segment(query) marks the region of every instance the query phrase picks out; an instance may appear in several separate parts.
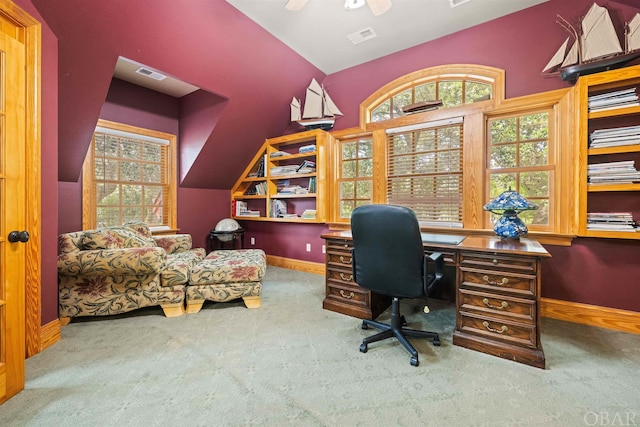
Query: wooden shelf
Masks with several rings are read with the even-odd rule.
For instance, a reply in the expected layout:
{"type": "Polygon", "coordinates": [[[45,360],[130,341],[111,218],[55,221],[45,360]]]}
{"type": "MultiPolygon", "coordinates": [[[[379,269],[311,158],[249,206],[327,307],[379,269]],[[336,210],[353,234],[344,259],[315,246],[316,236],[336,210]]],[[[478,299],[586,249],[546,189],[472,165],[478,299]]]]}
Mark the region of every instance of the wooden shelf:
{"type": "Polygon", "coordinates": [[[246,201],[248,210],[260,211],[263,216],[235,216],[235,212],[231,212],[234,219],[243,220],[300,223],[324,223],[326,207],[326,170],[325,149],[332,135],[324,131],[316,129],[274,138],[267,139],[232,189],[231,200],[246,201]],[[300,215],[307,209],[316,209],[316,219],[296,218],[276,218],[270,217],[272,201],[289,199],[287,206],[289,213],[300,215]],[[304,160],[313,160],[316,165],[316,171],[312,173],[298,173],[278,175],[271,175],[272,168],[282,166],[299,164],[304,160]],[[303,194],[278,194],[278,183],[288,179],[292,185],[308,186],[310,178],[315,178],[315,192],[303,194]],[[252,187],[257,182],[266,182],[266,195],[244,195],[248,191],[252,191],[252,187]],[[299,148],[307,145],[316,145],[316,151],[299,153],[299,148]],[[257,177],[247,176],[256,173],[262,164],[265,176],[257,177]],[[288,153],[278,156],[270,156],[276,152],[283,152],[288,153]]]}
{"type": "MultiPolygon", "coordinates": [[[[631,125],[640,125],[640,106],[635,106],[588,112],[588,99],[590,95],[600,94],[635,87],[637,93],[640,89],[640,65],[633,66],[580,77],[577,84],[579,112],[578,134],[580,146],[579,165],[580,188],[579,201],[579,235],[583,237],[623,239],[640,239],[640,232],[631,232],[607,230],[587,230],[587,223],[588,206],[605,206],[603,212],[617,212],[622,210],[632,212],[635,220],[640,220],[640,183],[626,184],[588,184],[588,164],[599,156],[616,155],[616,160],[629,160],[638,158],[636,153],[640,153],[640,144],[624,146],[592,148],[587,148],[591,129],[624,127],[631,125]],[[623,209],[617,208],[613,200],[620,200],[622,196],[628,202],[623,209]],[[615,196],[618,192],[628,192],[628,194],[615,196]]],[[[640,168],[640,163],[635,166],[640,168]]]]}
{"type": "Polygon", "coordinates": [[[587,186],[589,192],[606,192],[627,191],[640,191],[640,184],[592,184],[587,186]]]}
{"type": "Polygon", "coordinates": [[[640,232],[636,231],[636,232],[613,231],[605,230],[588,230],[580,236],[585,237],[604,238],[627,239],[633,239],[640,240],[640,232]]]}

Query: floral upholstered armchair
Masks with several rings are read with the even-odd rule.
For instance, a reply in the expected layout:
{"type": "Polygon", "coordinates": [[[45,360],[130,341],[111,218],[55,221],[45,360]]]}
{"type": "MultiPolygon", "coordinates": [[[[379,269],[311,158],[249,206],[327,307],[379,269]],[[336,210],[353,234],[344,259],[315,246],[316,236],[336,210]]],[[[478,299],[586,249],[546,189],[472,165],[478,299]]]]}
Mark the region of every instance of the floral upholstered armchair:
{"type": "Polygon", "coordinates": [[[160,305],[167,317],[175,317],[184,314],[185,286],[189,278],[189,270],[206,255],[204,248],[192,249],[192,240],[189,234],[153,236],[146,224],[136,222],[117,227],[102,228],[63,234],[59,236],[58,274],[59,278],[59,314],[62,325],[68,323],[71,317],[112,315],[131,311],[143,307],[160,305]]]}

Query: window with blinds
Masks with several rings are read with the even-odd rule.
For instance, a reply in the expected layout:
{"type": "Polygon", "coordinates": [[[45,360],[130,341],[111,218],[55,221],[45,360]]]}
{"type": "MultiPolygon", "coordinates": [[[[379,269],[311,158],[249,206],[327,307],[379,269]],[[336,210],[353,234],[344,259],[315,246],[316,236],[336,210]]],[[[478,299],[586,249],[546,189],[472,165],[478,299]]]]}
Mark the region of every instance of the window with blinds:
{"type": "Polygon", "coordinates": [[[174,187],[171,160],[172,134],[164,138],[161,133],[139,129],[133,133],[130,128],[126,131],[112,127],[98,126],[95,130],[89,154],[90,158],[85,164],[85,168],[92,168],[84,173],[84,177],[90,181],[85,183],[85,193],[90,199],[91,220],[84,223],[91,227],[101,227],[118,225],[135,220],[143,221],[152,227],[172,227],[171,216],[174,187]]]}
{"type": "Polygon", "coordinates": [[[463,139],[463,122],[461,117],[387,130],[387,203],[405,206],[413,209],[422,225],[446,227],[462,227],[463,185],[462,159],[463,139]]]}

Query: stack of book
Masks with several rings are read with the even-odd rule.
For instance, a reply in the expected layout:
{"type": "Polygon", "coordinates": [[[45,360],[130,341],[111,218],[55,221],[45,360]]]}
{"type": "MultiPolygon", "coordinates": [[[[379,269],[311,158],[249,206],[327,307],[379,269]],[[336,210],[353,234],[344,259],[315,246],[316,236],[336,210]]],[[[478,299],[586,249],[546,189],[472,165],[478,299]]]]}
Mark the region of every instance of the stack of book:
{"type": "Polygon", "coordinates": [[[286,214],[287,216],[287,204],[285,201],[276,199],[271,201],[271,209],[270,216],[273,218],[281,218],[285,217],[286,214]]]}
{"type": "Polygon", "coordinates": [[[313,161],[308,160],[304,160],[298,167],[296,170],[296,173],[311,173],[315,172],[316,168],[316,163],[313,161]]]}
{"type": "Polygon", "coordinates": [[[591,184],[628,184],[636,182],[640,182],[640,172],[637,171],[634,165],[634,160],[624,161],[593,164],[588,164],[588,182],[591,184]]]}
{"type": "Polygon", "coordinates": [[[591,133],[589,140],[589,148],[611,147],[640,144],[640,125],[632,126],[597,130],[591,133]]]}
{"type": "Polygon", "coordinates": [[[316,145],[314,144],[309,145],[303,146],[299,148],[299,153],[312,153],[316,151],[316,145]]]}
{"type": "Polygon", "coordinates": [[[307,194],[309,193],[309,189],[302,187],[298,185],[288,185],[278,189],[277,195],[288,195],[307,194]]]}
{"type": "Polygon", "coordinates": [[[284,165],[280,166],[271,167],[270,172],[271,176],[282,175],[295,174],[299,166],[295,165],[284,165]]]}
{"type": "Polygon", "coordinates": [[[626,89],[592,96],[588,96],[588,107],[589,111],[600,111],[618,108],[621,108],[640,105],[640,103],[635,88],[626,89]]]}
{"type": "Polygon", "coordinates": [[[316,210],[309,209],[305,209],[307,210],[304,210],[301,216],[301,218],[306,219],[316,219],[316,210]]]}
{"type": "Polygon", "coordinates": [[[637,225],[633,219],[632,213],[628,212],[619,212],[615,213],[587,213],[587,229],[590,230],[613,231],[627,231],[634,232],[638,230],[637,225]]]}

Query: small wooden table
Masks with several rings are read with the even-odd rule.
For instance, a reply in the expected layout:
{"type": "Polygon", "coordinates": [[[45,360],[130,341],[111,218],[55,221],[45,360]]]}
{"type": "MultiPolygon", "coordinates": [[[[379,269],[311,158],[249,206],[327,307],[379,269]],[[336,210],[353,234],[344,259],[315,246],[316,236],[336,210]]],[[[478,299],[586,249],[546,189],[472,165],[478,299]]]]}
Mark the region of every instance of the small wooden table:
{"type": "MultiPolygon", "coordinates": [[[[540,312],[541,260],[550,255],[539,242],[531,239],[504,240],[494,236],[467,236],[458,244],[451,244],[445,234],[423,233],[423,246],[426,253],[439,252],[444,255],[445,265],[455,267],[456,325],[452,343],[467,348],[541,368],[545,368],[545,358],[540,340],[540,312]]],[[[321,235],[327,241],[326,260],[326,296],[323,302],[323,308],[356,317],[374,319],[389,305],[388,298],[359,287],[353,280],[351,262],[352,237],[349,230],[321,235]]]]}
{"type": "Polygon", "coordinates": [[[244,249],[244,235],[245,231],[242,227],[235,230],[225,231],[217,231],[214,229],[210,231],[208,237],[209,249],[208,253],[216,249],[244,249]],[[223,237],[229,237],[226,239],[223,237]],[[226,247],[228,245],[231,247],[226,247]]]}

